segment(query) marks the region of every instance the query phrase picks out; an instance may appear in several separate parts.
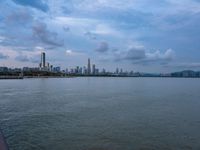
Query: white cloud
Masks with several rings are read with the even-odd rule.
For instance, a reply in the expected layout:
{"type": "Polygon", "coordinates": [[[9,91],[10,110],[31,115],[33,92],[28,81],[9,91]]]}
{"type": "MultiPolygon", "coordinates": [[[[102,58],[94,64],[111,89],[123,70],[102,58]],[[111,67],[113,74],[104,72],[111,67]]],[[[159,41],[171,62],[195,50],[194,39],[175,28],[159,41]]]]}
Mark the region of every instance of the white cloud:
{"type": "Polygon", "coordinates": [[[54,20],[55,24],[57,24],[61,26],[68,26],[71,30],[72,28],[72,32],[75,33],[83,34],[87,31],[91,32],[90,33],[98,35],[113,36],[121,35],[121,33],[120,32],[116,30],[108,24],[105,23],[100,20],[90,18],[86,18],[70,17],[65,17],[61,16],[63,17],[56,17],[54,20]]]}
{"type": "Polygon", "coordinates": [[[126,59],[128,58],[132,61],[137,63],[156,62],[168,62],[174,59],[175,57],[175,52],[171,49],[169,49],[162,53],[158,50],[154,52],[148,52],[144,49],[129,49],[127,54],[125,55],[128,55],[124,58],[126,59]]]}
{"type": "Polygon", "coordinates": [[[107,36],[112,35],[113,36],[120,35],[120,33],[116,30],[115,29],[110,27],[109,25],[105,24],[96,24],[96,25],[95,29],[91,30],[91,32],[96,34],[103,35],[109,35],[107,36]]]}
{"type": "Polygon", "coordinates": [[[121,50],[117,49],[114,51],[110,51],[105,55],[104,55],[99,58],[103,58],[105,59],[107,58],[111,60],[122,61],[129,61],[136,64],[157,63],[164,63],[172,61],[175,59],[175,52],[171,49],[167,49],[166,51],[162,52],[158,50],[156,51],[150,52],[146,50],[143,46],[136,45],[136,46],[129,47],[129,48],[125,50],[121,50]]]}
{"type": "Polygon", "coordinates": [[[4,41],[6,38],[4,36],[0,36],[0,43],[4,41]]]}
{"type": "Polygon", "coordinates": [[[166,50],[164,53],[162,53],[158,50],[152,53],[147,53],[145,54],[147,61],[153,61],[156,60],[154,61],[161,60],[165,60],[169,61],[174,59],[175,57],[175,52],[171,49],[166,50]]]}
{"type": "Polygon", "coordinates": [[[98,20],[94,19],[85,18],[79,17],[72,17],[58,16],[59,17],[55,17],[55,19],[53,21],[57,24],[63,25],[61,26],[68,25],[74,27],[90,27],[98,23],[98,20]]]}
{"type": "Polygon", "coordinates": [[[177,12],[175,13],[182,12],[195,13],[199,13],[200,11],[200,3],[194,0],[167,0],[167,2],[171,4],[171,7],[170,7],[172,11],[177,12]]]}
{"type": "Polygon", "coordinates": [[[75,56],[86,55],[83,53],[79,52],[68,49],[68,50],[65,51],[66,53],[65,52],[66,56],[75,56]]]}

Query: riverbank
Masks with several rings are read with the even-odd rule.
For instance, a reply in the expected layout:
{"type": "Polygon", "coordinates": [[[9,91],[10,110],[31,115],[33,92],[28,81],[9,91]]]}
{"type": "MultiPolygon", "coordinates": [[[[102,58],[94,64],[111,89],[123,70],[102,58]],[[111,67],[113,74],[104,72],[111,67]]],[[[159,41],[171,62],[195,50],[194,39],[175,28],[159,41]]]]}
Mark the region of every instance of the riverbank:
{"type": "Polygon", "coordinates": [[[103,77],[108,78],[112,77],[117,78],[131,78],[129,77],[134,78],[200,78],[200,77],[182,77],[166,76],[121,76],[105,75],[95,75],[97,76],[93,75],[73,75],[71,76],[22,76],[24,77],[20,76],[0,76],[0,80],[5,79],[22,79],[37,78],[69,78],[84,77],[82,78],[87,77],[103,77]]]}
{"type": "Polygon", "coordinates": [[[23,79],[23,77],[21,76],[0,76],[0,79],[23,79]]]}

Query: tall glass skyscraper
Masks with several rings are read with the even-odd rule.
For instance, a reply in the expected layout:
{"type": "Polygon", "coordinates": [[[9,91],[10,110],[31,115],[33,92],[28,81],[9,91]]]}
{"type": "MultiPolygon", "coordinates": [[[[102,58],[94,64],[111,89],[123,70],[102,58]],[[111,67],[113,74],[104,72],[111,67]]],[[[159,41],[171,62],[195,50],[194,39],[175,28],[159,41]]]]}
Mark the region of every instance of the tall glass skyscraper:
{"type": "Polygon", "coordinates": [[[41,67],[44,68],[45,68],[45,62],[46,64],[45,60],[46,62],[45,57],[45,52],[42,52],[41,55],[41,67]]]}
{"type": "Polygon", "coordinates": [[[88,69],[87,67],[88,71],[87,69],[89,75],[90,73],[91,75],[91,70],[90,59],[88,59],[88,69]]]}
{"type": "Polygon", "coordinates": [[[94,76],[96,72],[96,68],[94,63],[92,66],[92,73],[94,76]]]}

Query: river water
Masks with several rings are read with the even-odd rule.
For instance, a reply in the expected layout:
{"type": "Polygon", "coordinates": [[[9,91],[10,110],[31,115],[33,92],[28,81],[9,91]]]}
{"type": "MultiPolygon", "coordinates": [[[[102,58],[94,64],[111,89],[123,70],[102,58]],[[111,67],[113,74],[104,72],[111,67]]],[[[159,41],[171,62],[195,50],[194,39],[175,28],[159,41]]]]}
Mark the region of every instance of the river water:
{"type": "Polygon", "coordinates": [[[196,150],[200,150],[200,79],[157,78],[127,78],[82,77],[78,78],[61,78],[12,80],[0,80],[0,126],[6,137],[8,143],[11,150],[155,150],[160,149],[165,150],[188,150],[192,149],[196,150]]]}

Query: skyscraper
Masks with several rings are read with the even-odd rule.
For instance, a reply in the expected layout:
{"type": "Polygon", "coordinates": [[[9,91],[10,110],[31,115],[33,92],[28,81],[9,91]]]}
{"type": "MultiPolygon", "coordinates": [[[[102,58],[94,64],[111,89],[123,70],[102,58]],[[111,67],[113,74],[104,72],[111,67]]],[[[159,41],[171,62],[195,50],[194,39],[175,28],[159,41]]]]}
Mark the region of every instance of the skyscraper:
{"type": "Polygon", "coordinates": [[[45,52],[42,52],[41,55],[41,68],[45,68],[45,60],[46,62],[45,57],[45,52]]]}
{"type": "Polygon", "coordinates": [[[85,76],[88,72],[86,67],[84,65],[83,70],[83,74],[85,74],[85,76]]]}
{"type": "Polygon", "coordinates": [[[94,63],[92,66],[92,74],[95,75],[96,70],[95,65],[94,63]]]}
{"type": "Polygon", "coordinates": [[[116,68],[116,72],[114,73],[119,74],[119,68],[116,68]]]}
{"type": "Polygon", "coordinates": [[[123,69],[121,67],[120,71],[120,74],[123,74],[123,69]]]}
{"type": "Polygon", "coordinates": [[[90,59],[88,59],[88,69],[87,67],[88,71],[87,69],[89,76],[91,74],[91,70],[90,59]]]}
{"type": "Polygon", "coordinates": [[[50,63],[47,62],[46,65],[48,71],[50,71],[50,63]]]}

